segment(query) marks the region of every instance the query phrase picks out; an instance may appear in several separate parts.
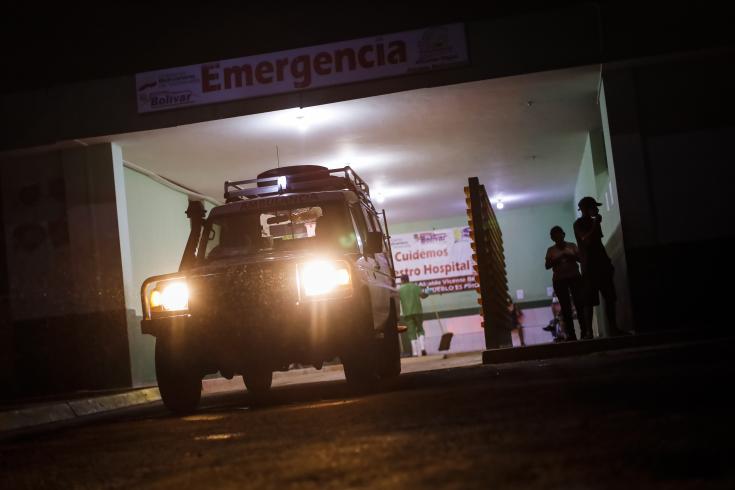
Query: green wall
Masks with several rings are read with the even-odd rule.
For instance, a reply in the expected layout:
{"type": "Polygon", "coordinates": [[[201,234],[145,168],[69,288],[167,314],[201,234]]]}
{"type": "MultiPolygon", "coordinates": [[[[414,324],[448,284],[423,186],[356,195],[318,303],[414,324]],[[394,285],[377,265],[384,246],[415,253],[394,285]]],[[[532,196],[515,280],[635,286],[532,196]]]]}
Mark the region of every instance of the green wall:
{"type": "MultiPolygon", "coordinates": [[[[184,194],[167,187],[136,171],[125,167],[125,185],[127,196],[128,219],[132,259],[133,283],[138,293],[144,280],[148,277],[177,271],[189,233],[189,223],[185,213],[188,203],[188,197],[184,194]]],[[[134,303],[137,315],[141,314],[140,299],[134,303]]]]}
{"type": "MultiPolygon", "coordinates": [[[[570,211],[569,202],[560,202],[551,204],[500,210],[495,210],[503,236],[510,295],[515,299],[517,289],[524,289],[524,299],[518,302],[529,302],[548,299],[545,289],[551,285],[551,272],[544,269],[544,260],[546,249],[550,246],[549,229],[555,225],[559,225],[570,232],[574,216],[570,211]]],[[[430,296],[424,303],[424,310],[429,311],[445,311],[478,307],[476,292],[461,292],[430,296]]],[[[404,223],[389,224],[391,233],[395,234],[468,225],[465,215],[452,218],[444,218],[404,223]]]]}
{"type": "MultiPolygon", "coordinates": [[[[591,196],[602,204],[600,211],[603,218],[602,229],[604,236],[603,242],[607,245],[610,239],[616,232],[620,225],[620,216],[616,188],[614,179],[609,170],[608,161],[612,161],[611,155],[608,155],[603,128],[589,132],[578,172],[574,195],[573,211],[578,217],[577,204],[582,197],[591,196]]],[[[573,234],[568,234],[568,240],[574,241],[573,234]]]]}
{"type": "MultiPolygon", "coordinates": [[[[610,149],[610,140],[604,89],[600,93],[601,128],[589,132],[579,170],[575,190],[575,197],[573,205],[574,212],[578,214],[576,202],[584,196],[591,196],[601,203],[600,212],[602,219],[603,242],[615,268],[615,280],[618,297],[617,308],[618,323],[625,329],[633,325],[630,303],[626,261],[623,243],[618,197],[613,158],[610,149]]],[[[602,335],[609,334],[602,307],[595,307],[594,327],[602,335]]]]}
{"type": "MultiPolygon", "coordinates": [[[[128,331],[130,350],[132,376],[135,385],[147,385],[155,382],[154,356],[155,341],[152,336],[140,334],[141,305],[140,300],[140,288],[144,280],[150,276],[169,273],[178,271],[180,261],[189,233],[189,221],[185,214],[188,204],[188,196],[157,182],[145,175],[126,167],[124,171],[124,176],[132,270],[132,288],[135,292],[135,297],[129,307],[128,331]]],[[[213,206],[205,201],[205,207],[208,211],[213,206]]]]}
{"type": "MultiPolygon", "coordinates": [[[[582,197],[589,196],[595,197],[599,201],[591,148],[591,142],[588,134],[586,141],[584,150],[580,164],[575,187],[573,205],[573,211],[578,217],[577,204],[582,197]]],[[[572,240],[570,235],[570,242],[572,240]]]]}
{"type": "Polygon", "coordinates": [[[567,232],[567,238],[573,241],[572,225],[575,218],[569,210],[568,202],[503,210],[497,212],[498,221],[503,234],[510,293],[515,301],[517,289],[524,289],[525,295],[524,302],[548,299],[546,288],[552,285],[552,272],[544,268],[544,260],[547,249],[552,245],[548,232],[552,226],[559,225],[567,232]]]}

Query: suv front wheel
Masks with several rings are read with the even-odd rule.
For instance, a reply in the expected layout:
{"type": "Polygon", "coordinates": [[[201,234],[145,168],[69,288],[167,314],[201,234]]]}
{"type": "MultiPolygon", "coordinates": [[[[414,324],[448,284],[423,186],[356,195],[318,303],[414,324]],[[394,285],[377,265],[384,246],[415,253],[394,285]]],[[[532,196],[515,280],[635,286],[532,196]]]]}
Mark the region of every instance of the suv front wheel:
{"type": "Polygon", "coordinates": [[[373,321],[370,308],[364,308],[361,317],[361,321],[354,338],[354,342],[341,358],[343,365],[346,379],[350,384],[361,385],[371,384],[378,380],[398,376],[401,370],[400,357],[400,347],[395,313],[395,309],[391,307],[391,313],[384,331],[382,338],[376,340],[373,328],[373,321]]]}
{"type": "Polygon", "coordinates": [[[273,372],[269,370],[259,369],[249,369],[243,373],[243,380],[248,392],[255,396],[261,395],[269,391],[272,385],[273,372]]]}
{"type": "Polygon", "coordinates": [[[391,303],[391,312],[386,326],[384,332],[383,338],[378,340],[378,349],[380,361],[378,369],[378,374],[381,379],[393,378],[399,375],[401,371],[401,351],[400,340],[397,327],[397,317],[395,309],[391,303]]]}
{"type": "Polygon", "coordinates": [[[191,359],[187,359],[183,348],[172,345],[171,338],[157,337],[155,348],[155,363],[156,375],[162,400],[165,406],[174,413],[187,413],[196,409],[201,397],[201,382],[202,376],[195,370],[191,368],[191,359]]]}

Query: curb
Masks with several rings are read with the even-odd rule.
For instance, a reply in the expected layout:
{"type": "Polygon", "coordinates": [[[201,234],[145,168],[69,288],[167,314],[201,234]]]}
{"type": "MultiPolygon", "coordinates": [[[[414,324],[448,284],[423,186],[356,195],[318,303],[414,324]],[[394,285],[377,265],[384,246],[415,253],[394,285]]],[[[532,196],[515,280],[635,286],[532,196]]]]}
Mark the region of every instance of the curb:
{"type": "MultiPolygon", "coordinates": [[[[161,400],[159,389],[155,387],[146,387],[110,395],[94,396],[46,403],[3,411],[0,411],[0,435],[7,435],[17,431],[76,419],[121,409],[157,402],[161,400]]],[[[204,379],[202,383],[202,395],[246,390],[241,376],[236,376],[231,379],[221,378],[204,379]]],[[[318,370],[312,367],[291,370],[284,372],[277,371],[273,373],[274,381],[284,378],[300,378],[304,376],[327,372],[342,371],[342,364],[329,364],[318,370]]],[[[436,360],[434,356],[414,358],[402,358],[405,367],[412,365],[421,365],[429,361],[436,360]]],[[[450,355],[459,359],[479,354],[475,353],[454,353],[450,355]]],[[[412,368],[405,371],[412,372],[412,368]]]]}
{"type": "Polygon", "coordinates": [[[651,347],[661,345],[711,340],[732,336],[729,332],[716,332],[712,334],[706,334],[689,330],[672,330],[614,337],[608,337],[568,342],[541,344],[522,347],[503,348],[484,350],[482,357],[483,364],[490,365],[525,361],[577,356],[624,349],[651,347]]]}
{"type": "Polygon", "coordinates": [[[128,407],[150,403],[161,400],[158,387],[139,389],[128,392],[111,395],[71,400],[67,401],[0,412],[0,433],[8,432],[43,425],[70,420],[81,417],[97,414],[128,407]]]}
{"type": "MultiPolygon", "coordinates": [[[[158,387],[150,387],[116,394],[84,398],[0,411],[0,434],[50,424],[67,421],[83,417],[150,403],[160,401],[161,397],[158,387]]],[[[211,394],[245,389],[241,376],[237,376],[232,379],[218,378],[203,380],[202,387],[202,394],[211,394]]],[[[282,372],[274,372],[274,380],[280,377],[308,375],[319,372],[312,368],[305,368],[282,372]]],[[[323,367],[321,371],[331,371],[342,370],[342,365],[328,365],[323,367]]]]}

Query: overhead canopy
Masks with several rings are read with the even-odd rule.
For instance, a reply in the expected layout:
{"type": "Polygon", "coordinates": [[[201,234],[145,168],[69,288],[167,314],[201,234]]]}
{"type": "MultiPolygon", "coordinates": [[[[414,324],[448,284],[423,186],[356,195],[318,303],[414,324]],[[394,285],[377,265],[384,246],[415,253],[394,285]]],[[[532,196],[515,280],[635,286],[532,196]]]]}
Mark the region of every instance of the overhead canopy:
{"type": "Polygon", "coordinates": [[[588,131],[601,125],[596,101],[599,82],[599,67],[579,68],[409,91],[312,107],[290,109],[151,131],[86,139],[85,143],[112,141],[122,145],[124,159],[197,191],[221,200],[224,181],[253,178],[264,170],[281,165],[318,164],[334,168],[350,165],[369,183],[373,196],[382,196],[391,221],[402,222],[463,214],[465,209],[463,190],[469,176],[478,176],[492,197],[501,196],[508,208],[571,200],[588,131]]]}

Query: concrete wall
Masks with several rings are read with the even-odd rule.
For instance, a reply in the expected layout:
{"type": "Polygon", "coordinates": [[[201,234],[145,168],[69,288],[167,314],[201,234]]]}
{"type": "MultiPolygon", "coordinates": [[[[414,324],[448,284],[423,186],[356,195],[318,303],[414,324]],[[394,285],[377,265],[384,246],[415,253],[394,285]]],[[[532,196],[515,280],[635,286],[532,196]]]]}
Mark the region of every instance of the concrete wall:
{"type": "MultiPolygon", "coordinates": [[[[608,149],[605,142],[609,139],[609,130],[606,123],[604,127],[595,129],[588,133],[575,187],[574,198],[572,205],[574,216],[580,216],[576,203],[583,197],[592,196],[603,205],[600,210],[603,217],[602,226],[603,236],[603,243],[607,244],[620,224],[620,216],[616,190],[614,185],[610,167],[613,161],[612,156],[608,156],[608,149]]],[[[604,90],[600,95],[600,104],[601,118],[606,117],[604,90]]],[[[572,241],[571,235],[567,237],[572,241]]]]}
{"type": "Polygon", "coordinates": [[[140,286],[146,277],[176,271],[190,230],[185,213],[189,197],[124,166],[122,152],[116,145],[101,145],[40,153],[30,156],[2,159],[2,192],[3,267],[7,267],[0,296],[5,306],[0,331],[2,361],[0,378],[8,389],[1,395],[8,398],[86,389],[110,388],[155,383],[154,338],[140,334],[140,286]]]}
{"type": "Polygon", "coordinates": [[[4,381],[1,397],[29,396],[78,390],[123,387],[131,384],[126,326],[126,296],[123,273],[123,247],[119,232],[119,208],[116,189],[122,169],[120,149],[108,143],[95,146],[41,153],[16,158],[6,157],[0,163],[3,236],[7,269],[7,294],[3,337],[11,342],[6,361],[17,375],[4,381]]]}
{"type": "MultiPolygon", "coordinates": [[[[572,206],[574,216],[580,216],[576,205],[580,199],[585,196],[592,196],[596,198],[598,194],[594,169],[594,163],[592,155],[591,142],[588,134],[586,141],[576,181],[572,206]]],[[[569,241],[574,241],[572,232],[568,236],[569,241]]]]}
{"type": "Polygon", "coordinates": [[[701,311],[714,298],[729,297],[733,288],[726,283],[733,275],[732,245],[735,232],[735,221],[729,218],[732,157],[732,142],[735,137],[735,101],[721,94],[728,94],[735,83],[735,74],[730,70],[732,52],[702,53],[659,60],[608,66],[602,71],[611,154],[619,199],[622,229],[631,290],[631,302],[638,330],[650,330],[676,328],[717,328],[717,324],[701,311]]]}
{"type": "MultiPolygon", "coordinates": [[[[616,310],[619,323],[625,331],[634,328],[630,304],[628,279],[620,219],[620,215],[614,171],[614,160],[609,149],[609,127],[607,123],[606,101],[603,89],[600,95],[600,106],[602,127],[594,130],[588,134],[581,162],[574,193],[573,210],[576,216],[580,215],[576,205],[582,197],[591,196],[601,203],[600,213],[603,219],[601,227],[603,232],[603,242],[615,268],[615,280],[618,299],[616,310]]],[[[595,309],[593,328],[599,335],[608,335],[608,330],[603,309],[604,304],[595,309]]],[[[576,241],[570,228],[567,238],[570,241],[576,241]]]]}

